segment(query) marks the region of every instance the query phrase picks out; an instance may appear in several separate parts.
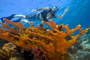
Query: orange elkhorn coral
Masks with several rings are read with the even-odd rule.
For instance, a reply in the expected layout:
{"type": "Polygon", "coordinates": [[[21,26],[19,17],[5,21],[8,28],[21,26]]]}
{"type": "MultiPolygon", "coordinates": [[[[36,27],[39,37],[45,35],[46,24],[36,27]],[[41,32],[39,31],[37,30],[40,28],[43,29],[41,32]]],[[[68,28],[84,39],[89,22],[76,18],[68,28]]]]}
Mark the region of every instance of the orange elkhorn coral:
{"type": "MultiPolygon", "coordinates": [[[[64,26],[64,24],[60,30],[59,26],[61,25],[57,25],[51,20],[50,20],[51,22],[50,23],[44,22],[42,23],[46,24],[51,27],[52,30],[46,30],[46,32],[42,30],[43,28],[42,29],[31,26],[31,27],[29,30],[28,28],[26,29],[23,27],[21,23],[15,23],[11,21],[7,20],[9,19],[4,18],[4,20],[5,22],[14,26],[20,29],[20,31],[18,31],[18,35],[16,30],[15,33],[10,33],[14,31],[12,30],[14,29],[10,30],[11,32],[6,31],[6,30],[4,31],[4,29],[0,30],[1,31],[0,34],[0,38],[4,39],[11,42],[12,43],[20,47],[21,47],[22,51],[23,50],[27,47],[30,47],[28,48],[33,49],[35,47],[39,47],[41,50],[45,55],[47,60],[69,60],[69,58],[67,56],[66,50],[72,46],[72,45],[76,43],[76,39],[83,35],[84,34],[89,30],[87,29],[84,30],[80,29],[81,25],[76,26],[76,28],[71,30],[69,30],[68,25],[64,26]],[[72,36],[72,39],[68,41],[66,41],[65,37],[72,33],[76,31],[77,30],[81,31],[79,32],[81,33],[75,36],[72,36]],[[31,36],[38,38],[35,40],[30,37],[31,36]],[[65,29],[65,32],[61,31],[59,31],[63,29],[65,29]],[[3,30],[4,32],[2,32],[3,30]]],[[[4,26],[4,28],[6,28],[4,25],[5,25],[7,24],[2,24],[2,27],[4,26]]]]}

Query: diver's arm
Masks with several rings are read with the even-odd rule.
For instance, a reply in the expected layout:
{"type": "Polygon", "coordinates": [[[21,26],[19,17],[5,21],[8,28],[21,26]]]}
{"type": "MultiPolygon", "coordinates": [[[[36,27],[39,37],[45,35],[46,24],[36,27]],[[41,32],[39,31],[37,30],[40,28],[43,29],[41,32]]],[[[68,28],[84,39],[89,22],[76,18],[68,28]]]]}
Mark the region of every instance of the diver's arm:
{"type": "Polygon", "coordinates": [[[67,11],[68,13],[69,8],[65,9],[63,14],[60,16],[55,15],[55,19],[56,18],[62,19],[66,13],[67,11]]]}
{"type": "Polygon", "coordinates": [[[50,8],[48,7],[44,8],[41,8],[34,10],[31,11],[34,12],[42,10],[50,10],[50,8]]]}

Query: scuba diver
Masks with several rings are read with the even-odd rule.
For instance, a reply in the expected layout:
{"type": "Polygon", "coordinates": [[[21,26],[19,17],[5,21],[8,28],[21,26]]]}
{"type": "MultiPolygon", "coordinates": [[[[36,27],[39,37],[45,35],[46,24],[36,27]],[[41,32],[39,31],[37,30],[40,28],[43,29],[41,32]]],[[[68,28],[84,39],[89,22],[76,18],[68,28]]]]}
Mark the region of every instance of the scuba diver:
{"type": "MultiPolygon", "coordinates": [[[[64,10],[64,13],[61,16],[58,16],[54,14],[57,12],[59,9],[55,6],[53,8],[47,7],[46,8],[40,8],[35,10],[32,10],[32,12],[40,11],[40,10],[44,10],[42,12],[36,13],[35,14],[29,14],[29,15],[16,15],[16,14],[14,14],[8,17],[6,17],[7,19],[11,20],[12,18],[14,18],[14,17],[19,17],[20,19],[17,20],[13,22],[19,22],[22,21],[26,23],[32,23],[28,21],[30,21],[33,20],[34,21],[35,19],[37,19],[37,21],[42,21],[42,20],[46,22],[48,22],[50,18],[59,18],[59,19],[62,19],[66,13],[66,12],[68,12],[69,8],[68,8],[64,10]],[[24,19],[22,19],[23,17],[24,19]]],[[[2,20],[2,19],[1,19],[2,20]]],[[[36,21],[35,22],[36,22],[36,21]]]]}

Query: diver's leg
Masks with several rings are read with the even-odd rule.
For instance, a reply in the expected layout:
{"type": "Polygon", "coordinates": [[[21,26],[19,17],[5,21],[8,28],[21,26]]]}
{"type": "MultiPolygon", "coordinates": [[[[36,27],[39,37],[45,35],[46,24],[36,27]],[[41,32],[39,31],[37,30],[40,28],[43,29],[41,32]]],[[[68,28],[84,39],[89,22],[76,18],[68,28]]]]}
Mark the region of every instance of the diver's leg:
{"type": "Polygon", "coordinates": [[[15,15],[14,17],[26,18],[26,16],[24,15],[15,15]]]}
{"type": "Polygon", "coordinates": [[[29,23],[28,20],[24,19],[19,20],[26,23],[29,23]]]}

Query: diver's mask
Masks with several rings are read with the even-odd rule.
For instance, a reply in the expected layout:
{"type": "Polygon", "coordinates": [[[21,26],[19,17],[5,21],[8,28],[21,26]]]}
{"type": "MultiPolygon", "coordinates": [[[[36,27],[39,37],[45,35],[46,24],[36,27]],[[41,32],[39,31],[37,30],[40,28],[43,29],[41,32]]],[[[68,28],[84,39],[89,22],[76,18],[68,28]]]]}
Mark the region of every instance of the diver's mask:
{"type": "Polygon", "coordinates": [[[59,10],[55,5],[52,9],[52,11],[58,11],[59,10]]]}

